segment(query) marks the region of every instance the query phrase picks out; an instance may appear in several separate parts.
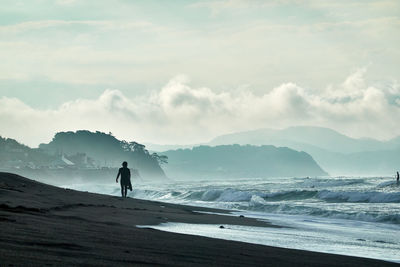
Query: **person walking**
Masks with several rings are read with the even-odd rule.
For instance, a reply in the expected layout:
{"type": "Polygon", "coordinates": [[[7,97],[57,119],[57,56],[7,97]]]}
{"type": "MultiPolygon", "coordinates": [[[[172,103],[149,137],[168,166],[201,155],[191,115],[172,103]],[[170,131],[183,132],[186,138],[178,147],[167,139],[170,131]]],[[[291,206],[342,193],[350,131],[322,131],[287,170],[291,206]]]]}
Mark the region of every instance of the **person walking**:
{"type": "Polygon", "coordinates": [[[132,190],[131,179],[130,181],[131,175],[130,170],[131,169],[127,168],[128,164],[125,160],[122,164],[122,168],[119,169],[116,179],[116,183],[118,183],[118,179],[120,175],[121,177],[120,183],[121,187],[121,194],[124,199],[127,195],[127,191],[128,187],[131,191],[132,190]]]}

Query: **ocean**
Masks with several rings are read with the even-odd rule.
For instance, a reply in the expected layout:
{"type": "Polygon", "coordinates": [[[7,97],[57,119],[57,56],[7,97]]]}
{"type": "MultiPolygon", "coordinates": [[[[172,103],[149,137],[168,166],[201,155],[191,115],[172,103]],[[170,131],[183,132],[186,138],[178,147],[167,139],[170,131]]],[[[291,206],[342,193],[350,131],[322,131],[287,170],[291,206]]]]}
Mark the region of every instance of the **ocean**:
{"type": "MultiPolygon", "coordinates": [[[[201,225],[177,223],[168,223],[156,226],[142,226],[168,231],[226,239],[273,246],[381,259],[400,263],[400,187],[392,177],[287,177],[250,179],[185,181],[162,183],[134,183],[134,190],[129,193],[129,197],[196,206],[227,209],[231,211],[231,216],[241,216],[252,217],[282,226],[281,228],[257,227],[226,225],[222,229],[217,225],[201,225]]],[[[82,184],[64,185],[67,187],[79,190],[116,195],[120,195],[120,187],[111,180],[109,184],[82,184]]]]}

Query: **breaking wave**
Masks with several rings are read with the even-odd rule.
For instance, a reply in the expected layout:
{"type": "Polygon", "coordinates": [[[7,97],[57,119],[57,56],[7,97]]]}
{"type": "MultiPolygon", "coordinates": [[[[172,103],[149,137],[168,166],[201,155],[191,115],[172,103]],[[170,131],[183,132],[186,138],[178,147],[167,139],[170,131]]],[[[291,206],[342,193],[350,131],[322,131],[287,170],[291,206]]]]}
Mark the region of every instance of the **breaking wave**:
{"type": "Polygon", "coordinates": [[[370,192],[362,192],[352,191],[348,192],[336,191],[338,192],[332,191],[324,190],[318,193],[318,198],[331,202],[341,202],[374,203],[400,203],[400,192],[378,192],[374,191],[370,192]]]}
{"type": "Polygon", "coordinates": [[[336,210],[323,208],[323,207],[303,205],[299,203],[294,204],[292,203],[269,203],[262,198],[254,196],[251,201],[247,209],[253,211],[260,211],[268,213],[278,213],[296,215],[306,215],[330,218],[341,219],[347,219],[374,222],[387,223],[400,224],[400,214],[391,214],[387,212],[377,211],[353,210],[349,209],[345,210],[336,210]]]}
{"type": "Polygon", "coordinates": [[[209,188],[201,190],[184,190],[180,191],[176,190],[172,191],[168,190],[163,191],[153,190],[134,190],[132,197],[139,198],[157,200],[178,203],[191,204],[221,208],[225,208],[266,212],[271,213],[295,214],[357,220],[400,224],[400,214],[390,214],[390,212],[383,212],[378,205],[392,205],[389,203],[400,203],[400,192],[386,192],[372,191],[368,192],[351,191],[311,190],[294,190],[271,192],[265,192],[254,190],[241,190],[232,188],[222,189],[209,188]],[[375,205],[373,209],[359,209],[358,207],[364,203],[371,203],[368,205],[375,205]],[[339,209],[337,204],[341,203],[343,207],[339,209]]]}
{"type": "Polygon", "coordinates": [[[344,202],[355,203],[400,203],[400,192],[383,192],[373,191],[369,192],[347,191],[337,191],[323,190],[319,191],[315,190],[301,190],[281,191],[269,193],[265,193],[258,191],[246,191],[229,188],[227,189],[215,189],[192,191],[186,191],[182,192],[176,191],[167,191],[135,190],[134,196],[138,198],[155,199],[165,199],[174,198],[190,200],[220,202],[249,202],[255,196],[259,197],[268,202],[280,201],[299,200],[309,199],[313,198],[328,202],[336,202],[340,203],[344,202]]]}

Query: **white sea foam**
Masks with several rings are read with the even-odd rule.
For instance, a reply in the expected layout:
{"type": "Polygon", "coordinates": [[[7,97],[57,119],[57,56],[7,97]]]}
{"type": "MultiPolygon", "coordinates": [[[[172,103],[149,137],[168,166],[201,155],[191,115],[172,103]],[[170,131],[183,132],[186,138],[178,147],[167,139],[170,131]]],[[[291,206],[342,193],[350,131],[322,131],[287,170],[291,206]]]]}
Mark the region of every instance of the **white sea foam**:
{"type": "MultiPolygon", "coordinates": [[[[226,209],[231,209],[247,216],[253,216],[270,220],[277,224],[290,226],[291,232],[269,232],[265,232],[264,240],[276,242],[269,245],[283,246],[294,245],[298,239],[302,249],[306,246],[311,249],[318,251],[335,252],[335,248],[325,248],[322,241],[326,239],[328,243],[335,244],[338,249],[337,253],[345,254],[353,250],[352,255],[376,257],[381,259],[396,260],[400,259],[396,251],[400,251],[397,241],[400,231],[400,186],[391,178],[374,177],[348,178],[298,178],[265,178],[222,181],[212,181],[174,182],[163,184],[141,184],[133,183],[134,191],[129,193],[130,197],[175,203],[226,209]],[[290,237],[290,243],[286,237],[290,237]],[[396,241],[391,240],[392,236],[396,241]]],[[[111,183],[106,185],[78,184],[69,187],[79,190],[116,195],[120,194],[119,184],[111,183]]],[[[252,233],[257,233],[255,239],[263,235],[256,230],[244,229],[235,229],[235,235],[249,238],[241,241],[251,242],[252,233]]],[[[204,233],[210,232],[210,228],[205,228],[204,233]]],[[[196,232],[202,231],[196,228],[196,232]]],[[[223,233],[219,230],[217,234],[223,233]]],[[[219,235],[215,237],[224,238],[219,235]]]]}
{"type": "Polygon", "coordinates": [[[318,193],[318,198],[325,200],[333,201],[338,202],[358,202],[379,203],[400,203],[400,192],[377,192],[375,191],[371,192],[343,191],[332,191],[324,190],[318,193]]]}
{"type": "Polygon", "coordinates": [[[272,213],[300,215],[299,214],[330,218],[337,218],[376,222],[384,222],[396,224],[400,224],[399,206],[400,200],[400,188],[394,185],[392,180],[383,182],[381,177],[371,178],[296,178],[259,179],[223,182],[205,181],[189,183],[177,183],[160,187],[146,187],[142,189],[135,189],[131,196],[136,198],[151,199],[170,202],[222,208],[258,211],[272,213]]]}

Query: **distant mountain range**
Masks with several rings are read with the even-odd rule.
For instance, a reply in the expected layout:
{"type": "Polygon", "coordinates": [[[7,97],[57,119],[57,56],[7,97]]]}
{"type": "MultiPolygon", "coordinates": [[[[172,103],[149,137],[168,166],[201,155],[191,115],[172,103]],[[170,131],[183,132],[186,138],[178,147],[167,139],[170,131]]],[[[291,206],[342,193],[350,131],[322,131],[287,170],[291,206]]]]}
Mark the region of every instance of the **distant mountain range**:
{"type": "Polygon", "coordinates": [[[230,134],[220,136],[212,140],[208,145],[236,144],[271,145],[288,147],[309,153],[324,170],[334,175],[390,175],[400,168],[400,137],[387,141],[380,141],[372,139],[354,139],[327,128],[315,127],[292,127],[281,130],[264,129],[230,134]]]}
{"type": "Polygon", "coordinates": [[[200,146],[189,149],[182,149],[166,151],[161,154],[168,156],[169,164],[163,167],[168,177],[181,179],[198,178],[242,178],[292,176],[323,176],[328,174],[320,168],[310,155],[304,152],[300,152],[287,148],[279,148],[272,146],[230,145],[214,146],[200,146]]]}
{"type": "Polygon", "coordinates": [[[261,129],[252,131],[240,132],[218,136],[207,144],[210,145],[233,144],[231,143],[262,145],[268,143],[274,145],[293,147],[312,146],[314,147],[332,152],[343,153],[353,153],[369,151],[391,150],[400,147],[400,137],[387,141],[380,141],[372,139],[355,139],[339,133],[329,128],[302,126],[290,127],[282,130],[266,129],[261,129]]]}
{"type": "MultiPolygon", "coordinates": [[[[371,139],[357,139],[346,136],[331,129],[319,127],[299,126],[280,130],[270,129],[261,129],[235,133],[218,136],[209,142],[201,145],[215,146],[222,145],[237,144],[244,145],[248,144],[255,145],[271,145],[279,147],[286,147],[300,151],[304,151],[311,155],[316,162],[326,171],[332,175],[392,175],[395,171],[400,169],[400,136],[396,138],[386,141],[382,141],[371,139]]],[[[177,149],[181,146],[169,146],[165,147],[157,145],[148,145],[149,149],[158,151],[162,151],[168,149],[177,149]]],[[[184,147],[191,147],[187,145],[184,147]]]]}
{"type": "Polygon", "coordinates": [[[47,144],[41,144],[38,149],[33,149],[18,143],[12,139],[0,138],[0,168],[19,168],[26,167],[32,169],[37,169],[42,166],[51,166],[56,167],[63,163],[79,166],[117,167],[126,159],[144,177],[166,177],[164,172],[160,165],[168,160],[169,164],[163,165],[168,176],[185,178],[190,175],[200,177],[212,176],[225,177],[291,176],[302,176],[329,175],[376,175],[380,176],[393,175],[400,167],[400,137],[385,141],[380,141],[372,139],[357,139],[346,136],[328,128],[299,126],[280,130],[264,129],[221,135],[206,143],[194,146],[186,145],[168,146],[150,144],[146,147],[140,143],[122,141],[109,134],[88,131],[66,132],[57,133],[51,142],[47,144]],[[147,149],[164,153],[149,152],[147,149]]]}

